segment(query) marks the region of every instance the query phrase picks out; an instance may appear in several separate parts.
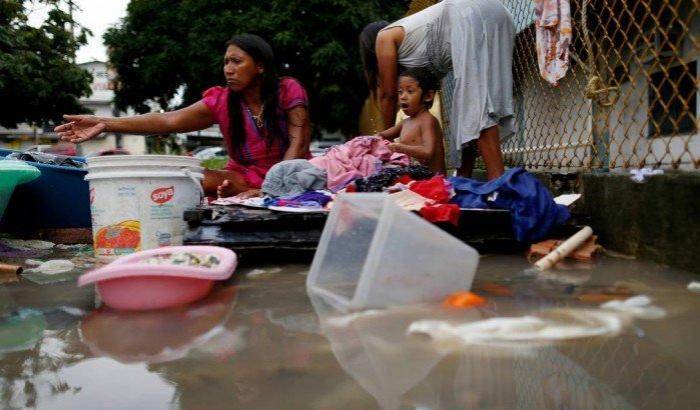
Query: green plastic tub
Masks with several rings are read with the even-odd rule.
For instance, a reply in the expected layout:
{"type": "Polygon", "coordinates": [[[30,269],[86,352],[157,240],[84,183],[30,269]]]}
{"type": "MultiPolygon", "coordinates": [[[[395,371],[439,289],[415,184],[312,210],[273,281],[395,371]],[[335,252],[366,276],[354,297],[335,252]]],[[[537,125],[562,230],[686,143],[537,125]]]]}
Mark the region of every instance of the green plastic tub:
{"type": "Polygon", "coordinates": [[[0,160],[0,218],[2,217],[16,185],[31,181],[37,178],[41,173],[37,167],[24,163],[26,162],[15,160],[0,160]]]}

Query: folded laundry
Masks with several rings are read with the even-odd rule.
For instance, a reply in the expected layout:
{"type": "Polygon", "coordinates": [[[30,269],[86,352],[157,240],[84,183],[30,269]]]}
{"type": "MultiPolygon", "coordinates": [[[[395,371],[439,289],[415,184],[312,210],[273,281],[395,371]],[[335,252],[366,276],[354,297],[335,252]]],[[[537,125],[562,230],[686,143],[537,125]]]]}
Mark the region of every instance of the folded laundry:
{"type": "Polygon", "coordinates": [[[233,197],[219,198],[211,202],[211,204],[216,205],[239,205],[254,208],[266,208],[265,201],[266,197],[256,197],[243,199],[236,196],[231,196],[233,197]]]}
{"type": "Polygon", "coordinates": [[[407,155],[392,152],[388,147],[388,142],[379,138],[371,136],[361,136],[353,139],[343,144],[334,146],[323,155],[313,158],[309,162],[315,166],[327,172],[327,188],[335,192],[343,188],[356,179],[369,176],[378,173],[385,164],[404,166],[409,165],[409,159],[407,155]]]}
{"type": "Polygon", "coordinates": [[[269,202],[267,206],[295,207],[312,208],[314,207],[323,208],[332,200],[331,196],[319,191],[309,191],[302,194],[288,198],[279,198],[269,202]]]}
{"type": "Polygon", "coordinates": [[[523,242],[532,242],[542,239],[553,227],[563,224],[571,216],[566,206],[556,204],[547,188],[534,176],[522,168],[518,167],[507,170],[500,178],[486,182],[460,177],[448,178],[457,194],[450,201],[464,208],[489,208],[510,209],[512,216],[512,223],[514,235],[517,240],[523,242]]]}
{"type": "Polygon", "coordinates": [[[424,197],[419,194],[409,190],[405,190],[390,194],[389,196],[397,205],[406,210],[411,211],[418,211],[425,207],[426,205],[430,205],[434,203],[434,201],[424,197]]]}
{"type": "Polygon", "coordinates": [[[303,159],[295,159],[280,162],[271,167],[266,176],[261,188],[263,193],[275,197],[287,197],[299,195],[309,190],[325,189],[327,181],[326,176],[326,171],[311,164],[310,161],[303,159]]]}

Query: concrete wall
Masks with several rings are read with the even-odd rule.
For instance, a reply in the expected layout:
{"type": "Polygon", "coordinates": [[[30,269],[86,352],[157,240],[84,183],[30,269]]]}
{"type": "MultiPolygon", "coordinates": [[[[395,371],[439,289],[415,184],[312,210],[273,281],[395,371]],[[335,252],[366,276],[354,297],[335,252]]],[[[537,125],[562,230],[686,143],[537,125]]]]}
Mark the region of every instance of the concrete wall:
{"type": "Polygon", "coordinates": [[[700,197],[700,173],[677,171],[654,177],[641,184],[631,181],[627,175],[605,174],[583,174],[579,184],[584,199],[577,209],[590,216],[591,225],[605,247],[620,252],[641,257],[694,272],[700,273],[700,220],[697,213],[697,202],[700,197]]]}

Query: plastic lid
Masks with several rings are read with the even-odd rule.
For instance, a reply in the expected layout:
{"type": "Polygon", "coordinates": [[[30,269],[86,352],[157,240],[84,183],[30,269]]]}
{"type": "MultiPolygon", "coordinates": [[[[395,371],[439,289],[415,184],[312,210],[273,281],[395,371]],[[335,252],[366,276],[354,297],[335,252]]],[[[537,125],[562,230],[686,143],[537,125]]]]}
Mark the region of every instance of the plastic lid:
{"type": "Polygon", "coordinates": [[[23,161],[10,159],[6,159],[4,160],[0,160],[0,172],[6,176],[14,176],[18,184],[31,181],[37,178],[42,173],[37,167],[30,165],[23,161]]]}

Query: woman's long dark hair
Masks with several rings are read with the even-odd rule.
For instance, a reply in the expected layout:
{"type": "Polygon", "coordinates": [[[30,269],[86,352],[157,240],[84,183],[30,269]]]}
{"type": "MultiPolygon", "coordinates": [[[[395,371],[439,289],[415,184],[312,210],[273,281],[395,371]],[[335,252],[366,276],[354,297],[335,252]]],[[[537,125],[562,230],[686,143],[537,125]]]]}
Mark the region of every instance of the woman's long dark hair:
{"type": "Polygon", "coordinates": [[[381,30],[390,24],[386,21],[382,20],[368,24],[364,28],[359,36],[359,46],[361,58],[363,64],[365,76],[369,90],[372,95],[376,92],[378,83],[377,79],[378,75],[378,64],[375,45],[377,36],[380,30],[381,30]]]}
{"type": "MultiPolygon", "coordinates": [[[[251,56],[256,64],[262,65],[264,69],[261,80],[261,100],[264,105],[263,120],[267,132],[264,136],[269,146],[276,139],[283,139],[284,132],[281,128],[278,113],[278,104],[279,82],[275,68],[274,56],[271,46],[259,36],[251,34],[241,34],[233,37],[226,43],[226,47],[233,45],[239,48],[251,56]]],[[[241,94],[230,90],[228,100],[228,110],[230,122],[230,132],[234,147],[239,151],[245,140],[244,119],[241,110],[241,94]]]]}

